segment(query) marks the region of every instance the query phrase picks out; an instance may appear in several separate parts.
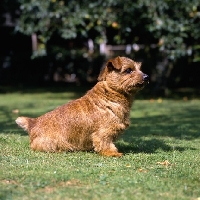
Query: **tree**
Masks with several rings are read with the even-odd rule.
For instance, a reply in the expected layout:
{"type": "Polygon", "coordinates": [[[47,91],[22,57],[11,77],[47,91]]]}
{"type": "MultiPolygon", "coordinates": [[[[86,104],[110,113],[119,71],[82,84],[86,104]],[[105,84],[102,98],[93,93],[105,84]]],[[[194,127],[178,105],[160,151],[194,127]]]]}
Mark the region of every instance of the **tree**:
{"type": "MultiPolygon", "coordinates": [[[[64,40],[70,42],[73,38],[77,41],[86,40],[90,38],[98,45],[105,41],[109,44],[139,44],[140,50],[132,52],[131,57],[142,58],[149,64],[150,72],[157,75],[156,81],[161,80],[166,83],[171,75],[172,71],[180,71],[173,80],[179,80],[184,76],[180,72],[187,64],[194,65],[200,62],[200,25],[200,11],[199,0],[124,0],[99,0],[95,1],[83,0],[52,0],[48,1],[30,0],[17,0],[20,4],[20,16],[16,30],[27,35],[32,35],[36,34],[39,40],[37,51],[34,51],[33,57],[49,55],[56,54],[59,60],[64,59],[65,55],[74,56],[73,52],[65,50],[64,48],[60,49],[64,40]],[[56,47],[50,47],[52,40],[57,43],[56,47]],[[56,42],[58,37],[62,39],[60,43],[56,42]],[[184,60],[181,64],[176,65],[181,59],[184,60]],[[59,52],[64,52],[61,59],[59,52]]],[[[183,73],[187,74],[187,70],[183,73]]]]}
{"type": "Polygon", "coordinates": [[[17,30],[25,34],[30,35],[37,32],[40,43],[38,55],[46,55],[46,45],[47,41],[51,38],[54,33],[58,33],[62,38],[66,39],[70,39],[75,38],[80,35],[84,37],[94,37],[90,33],[91,29],[98,33],[98,36],[103,36],[94,38],[99,43],[101,42],[101,38],[105,36],[101,33],[103,33],[105,28],[111,24],[115,16],[112,12],[111,8],[115,1],[113,0],[109,0],[103,1],[99,0],[94,2],[78,0],[74,1],[75,0],[56,1],[58,0],[45,1],[33,0],[29,1],[25,0],[19,0],[21,4],[20,8],[21,10],[21,14],[17,28],[17,30]]]}
{"type": "Polygon", "coordinates": [[[193,61],[200,61],[199,44],[200,37],[199,32],[200,29],[199,24],[200,21],[199,0],[185,0],[181,1],[177,0],[139,0],[135,1],[129,0],[124,1],[120,0],[99,0],[94,2],[78,0],[57,0],[45,1],[33,0],[29,1],[25,0],[18,0],[21,4],[21,14],[17,30],[29,35],[37,33],[41,43],[40,50],[43,50],[39,53],[45,54],[45,44],[50,39],[54,32],[57,32],[62,38],[67,39],[75,38],[79,35],[86,37],[95,37],[90,34],[93,29],[96,33],[95,38],[97,43],[101,43],[106,29],[111,30],[115,33],[113,42],[120,43],[125,43],[130,42],[135,43],[139,42],[145,44],[156,43],[161,51],[168,57],[173,60],[186,55],[193,55],[193,61]]]}

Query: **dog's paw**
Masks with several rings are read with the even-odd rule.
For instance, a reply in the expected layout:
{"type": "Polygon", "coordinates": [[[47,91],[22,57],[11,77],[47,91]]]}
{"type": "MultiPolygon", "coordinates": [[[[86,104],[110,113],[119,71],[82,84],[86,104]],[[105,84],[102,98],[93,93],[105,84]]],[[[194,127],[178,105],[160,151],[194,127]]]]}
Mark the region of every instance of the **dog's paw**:
{"type": "Polygon", "coordinates": [[[100,155],[110,157],[120,157],[124,154],[122,153],[121,153],[113,151],[102,151],[101,150],[100,155]]]}

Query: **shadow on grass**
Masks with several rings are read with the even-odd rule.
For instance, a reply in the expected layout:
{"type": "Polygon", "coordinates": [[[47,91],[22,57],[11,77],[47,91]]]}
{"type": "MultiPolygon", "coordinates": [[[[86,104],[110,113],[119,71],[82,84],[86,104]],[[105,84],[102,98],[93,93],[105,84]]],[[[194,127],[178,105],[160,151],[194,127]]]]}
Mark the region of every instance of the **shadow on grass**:
{"type": "Polygon", "coordinates": [[[190,141],[200,137],[200,126],[199,122],[200,116],[200,108],[195,108],[189,107],[184,110],[177,110],[174,115],[163,115],[139,118],[131,118],[131,125],[129,129],[123,134],[118,142],[116,142],[116,145],[121,152],[126,153],[135,152],[133,153],[138,153],[142,152],[147,153],[154,153],[160,150],[165,151],[169,151],[176,150],[181,152],[187,149],[194,150],[196,149],[187,146],[181,147],[172,143],[171,145],[166,144],[166,140],[168,140],[172,138],[176,140],[182,141],[187,140],[185,141],[190,141]]]}
{"type": "Polygon", "coordinates": [[[89,84],[85,86],[75,86],[68,84],[61,86],[55,84],[54,86],[38,87],[17,87],[1,87],[0,85],[0,94],[14,93],[23,94],[40,94],[51,93],[54,98],[62,96],[66,94],[67,93],[68,95],[72,93],[71,98],[77,98],[83,95],[90,89],[93,87],[93,84],[89,84]]]}
{"type": "Polygon", "coordinates": [[[151,137],[151,136],[147,139],[142,138],[138,136],[136,136],[125,140],[123,136],[120,141],[118,141],[116,145],[119,150],[119,152],[121,152],[125,154],[128,153],[146,153],[150,154],[151,153],[155,153],[160,151],[164,151],[166,152],[175,150],[178,151],[182,152],[189,149],[191,150],[195,150],[195,148],[186,147],[182,147],[175,145],[167,145],[164,141],[163,139],[159,139],[151,137]]]}
{"type": "MultiPolygon", "coordinates": [[[[73,93],[72,98],[77,98],[83,95],[84,94],[96,84],[97,83],[83,83],[79,86],[76,85],[72,83],[57,83],[59,84],[54,84],[39,86],[34,85],[30,86],[21,85],[7,86],[0,86],[0,94],[11,93],[15,93],[28,94],[39,93],[43,94],[48,92],[57,94],[60,93],[73,93]]],[[[148,99],[153,98],[164,97],[170,99],[181,99],[185,98],[185,97],[189,99],[200,98],[200,91],[199,87],[195,88],[194,87],[182,88],[171,89],[169,94],[166,96],[163,94],[157,96],[157,95],[152,94],[152,90],[155,88],[151,85],[147,85],[144,90],[143,90],[137,94],[137,99],[148,99]]]]}
{"type": "MultiPolygon", "coordinates": [[[[13,112],[11,108],[6,106],[0,106],[0,119],[1,117],[0,124],[0,134],[13,134],[28,135],[28,133],[27,133],[16,124],[15,121],[18,116],[18,114],[14,113],[13,112]]],[[[26,116],[34,117],[29,114],[29,115],[26,116]]],[[[26,115],[25,113],[24,116],[26,115]]]]}
{"type": "MultiPolygon", "coordinates": [[[[160,149],[160,150],[167,151],[171,151],[172,149],[172,147],[166,144],[161,140],[157,139],[153,139],[145,140],[141,138],[138,137],[137,139],[135,136],[135,138],[130,141],[130,139],[128,142],[123,140],[118,142],[116,146],[118,147],[120,153],[121,152],[125,154],[128,153],[154,153],[160,149]]],[[[183,151],[186,149],[184,148],[179,148],[178,151],[183,151]]]]}

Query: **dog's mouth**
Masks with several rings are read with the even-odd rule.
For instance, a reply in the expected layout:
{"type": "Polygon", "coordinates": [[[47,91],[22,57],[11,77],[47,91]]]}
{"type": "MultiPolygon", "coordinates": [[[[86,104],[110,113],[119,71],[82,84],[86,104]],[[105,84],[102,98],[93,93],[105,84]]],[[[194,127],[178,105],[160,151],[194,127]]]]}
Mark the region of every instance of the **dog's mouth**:
{"type": "Polygon", "coordinates": [[[135,86],[139,88],[141,88],[147,85],[148,83],[149,85],[149,81],[143,81],[138,83],[135,85],[135,86]]]}

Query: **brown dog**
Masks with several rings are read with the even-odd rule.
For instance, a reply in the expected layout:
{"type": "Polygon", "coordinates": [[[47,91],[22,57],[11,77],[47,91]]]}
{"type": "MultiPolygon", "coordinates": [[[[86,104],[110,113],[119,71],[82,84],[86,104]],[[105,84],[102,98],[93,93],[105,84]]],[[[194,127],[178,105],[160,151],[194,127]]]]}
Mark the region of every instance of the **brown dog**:
{"type": "Polygon", "coordinates": [[[16,119],[16,123],[29,133],[30,139],[30,147],[34,150],[50,152],[67,151],[86,151],[93,150],[105,156],[114,156],[119,157],[123,153],[119,153],[113,142],[130,124],[130,118],[129,120],[130,111],[136,92],[142,89],[147,82],[148,84],[148,75],[142,73],[140,70],[141,63],[135,62],[127,57],[117,57],[108,61],[105,67],[101,72],[98,78],[98,83],[82,97],[59,107],[54,110],[43,115],[37,118],[19,117],[16,119]]]}

